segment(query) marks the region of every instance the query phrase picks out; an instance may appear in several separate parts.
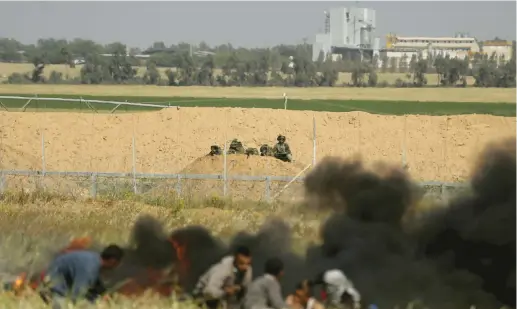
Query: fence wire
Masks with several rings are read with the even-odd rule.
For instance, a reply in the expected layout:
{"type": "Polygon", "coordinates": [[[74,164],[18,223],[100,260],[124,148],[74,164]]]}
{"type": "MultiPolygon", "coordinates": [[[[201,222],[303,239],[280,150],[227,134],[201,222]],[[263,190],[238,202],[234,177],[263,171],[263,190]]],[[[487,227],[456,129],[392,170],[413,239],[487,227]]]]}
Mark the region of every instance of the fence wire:
{"type": "MultiPolygon", "coordinates": [[[[52,111],[59,110],[91,112],[91,116],[76,114],[71,122],[82,129],[68,128],[70,132],[63,131],[56,116],[47,113],[30,118],[34,123],[20,125],[17,117],[10,117],[0,124],[8,134],[0,134],[0,150],[11,152],[9,157],[0,152],[0,192],[20,190],[29,192],[39,190],[81,198],[122,198],[135,195],[149,202],[164,203],[177,199],[225,197],[240,200],[271,201],[276,198],[281,201],[294,202],[301,200],[304,194],[302,177],[285,188],[290,180],[309,163],[314,164],[322,158],[316,154],[321,146],[316,139],[318,126],[326,127],[327,132],[333,135],[330,146],[340,143],[341,146],[325,150],[330,155],[350,156],[366,151],[361,148],[375,135],[384,134],[374,153],[365,153],[371,159],[395,158],[399,155],[402,166],[421,168],[421,160],[413,154],[428,151],[423,145],[414,142],[409,150],[409,141],[423,139],[428,132],[419,129],[420,121],[414,117],[403,117],[396,129],[379,132],[372,123],[375,119],[361,119],[360,112],[347,115],[331,114],[316,118],[312,113],[304,112],[305,121],[297,122],[286,113],[274,120],[263,117],[252,123],[246,123],[242,115],[255,112],[251,109],[246,110],[223,108],[213,111],[209,126],[196,109],[184,111],[176,108],[175,103],[200,101],[183,99],[179,100],[132,103],[125,101],[106,101],[83,98],[67,98],[0,96],[0,107],[8,111],[52,111]],[[238,139],[246,147],[260,148],[263,144],[274,145],[278,135],[284,135],[298,147],[293,149],[294,163],[286,165],[273,158],[226,155],[213,157],[197,156],[201,151],[197,144],[202,144],[207,154],[213,144],[227,150],[233,139],[238,139]],[[23,136],[25,145],[12,142],[18,131],[7,129],[15,126],[30,133],[23,136]],[[115,120],[120,126],[108,124],[100,113],[116,113],[115,120]],[[164,108],[169,109],[158,117],[151,113],[136,113],[140,111],[155,111],[164,108]],[[396,145],[387,137],[396,134],[400,143],[396,145]],[[200,140],[192,141],[189,133],[194,130],[200,140]],[[80,136],[72,135],[75,130],[83,130],[80,136]],[[67,172],[74,170],[90,171],[85,173],[67,172]],[[155,121],[158,129],[149,128],[155,121]],[[342,136],[346,136],[346,141],[339,140],[342,136]],[[122,115],[129,112],[133,115],[122,115]]],[[[464,184],[427,182],[421,184],[427,197],[445,200],[468,187],[464,184]]],[[[437,167],[439,177],[449,174],[447,159],[451,152],[446,146],[449,124],[449,120],[440,124],[441,144],[432,146],[444,163],[437,167]]],[[[428,169],[426,177],[437,171],[428,169]]]]}

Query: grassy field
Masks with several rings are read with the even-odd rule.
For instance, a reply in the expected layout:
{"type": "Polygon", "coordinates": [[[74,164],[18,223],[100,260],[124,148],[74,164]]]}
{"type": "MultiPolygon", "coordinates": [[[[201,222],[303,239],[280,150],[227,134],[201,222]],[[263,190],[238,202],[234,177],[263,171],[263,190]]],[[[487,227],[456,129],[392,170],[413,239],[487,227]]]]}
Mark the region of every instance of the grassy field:
{"type": "MultiPolygon", "coordinates": [[[[0,82],[7,79],[7,77],[13,73],[24,73],[31,72],[34,66],[29,63],[0,63],[0,82]]],[[[49,65],[45,67],[44,75],[48,77],[52,71],[61,72],[65,78],[72,78],[80,76],[80,72],[82,65],[79,65],[74,68],[70,68],[66,65],[49,65]]],[[[398,78],[405,80],[407,79],[405,73],[379,73],[378,78],[379,82],[386,82],[393,85],[398,78]]],[[[339,76],[338,84],[347,83],[351,82],[351,73],[340,73],[339,76]]],[[[438,74],[427,74],[428,84],[430,85],[434,85],[438,84],[438,74]]],[[[146,67],[136,67],[138,76],[143,76],[146,70],[146,67]]],[[[167,78],[165,72],[168,68],[158,68],[163,78],[167,78]]],[[[473,77],[468,77],[467,80],[468,85],[473,85],[475,81],[473,77]]],[[[220,70],[216,68],[216,74],[220,74],[220,70]]]]}
{"type": "MultiPolygon", "coordinates": [[[[244,229],[251,233],[256,232],[265,221],[272,216],[281,218],[292,227],[293,251],[302,254],[310,242],[318,242],[320,223],[328,216],[328,212],[314,212],[294,204],[267,204],[245,201],[237,202],[229,200],[213,199],[203,201],[185,203],[172,197],[163,199],[160,203],[145,201],[131,195],[116,199],[78,200],[69,195],[58,195],[36,190],[30,193],[8,191],[0,195],[0,241],[4,250],[0,251],[0,261],[9,263],[8,270],[5,263],[0,263],[0,273],[7,272],[15,274],[28,268],[40,269],[46,265],[50,259],[51,254],[66,245],[72,238],[90,236],[96,243],[105,244],[112,243],[127,244],[134,223],[141,215],[150,215],[162,222],[166,231],[191,225],[202,225],[209,229],[222,240],[227,240],[244,229]]],[[[190,304],[178,303],[170,299],[161,299],[150,296],[135,299],[115,298],[109,302],[102,302],[98,308],[137,308],[142,307],[154,309],[169,308],[191,308],[190,304]]],[[[0,305],[5,309],[24,308],[46,308],[37,295],[29,293],[20,298],[8,293],[0,293],[0,305]]],[[[85,308],[79,305],[75,308],[85,308]]]]}
{"type": "Polygon", "coordinates": [[[492,103],[497,102],[516,103],[516,89],[496,88],[369,88],[332,87],[310,88],[258,87],[204,87],[200,86],[184,87],[151,86],[143,85],[44,85],[38,84],[18,85],[0,84],[0,94],[16,94],[43,95],[49,94],[56,95],[75,95],[139,97],[186,97],[209,98],[255,98],[282,99],[285,92],[289,99],[295,99],[312,100],[316,99],[327,100],[355,100],[390,101],[453,102],[481,102],[492,103]]]}
{"type": "MultiPolygon", "coordinates": [[[[293,227],[294,249],[301,253],[308,240],[315,240],[318,233],[319,221],[324,216],[316,214],[308,221],[298,209],[286,204],[269,205],[252,202],[234,202],[216,199],[185,204],[181,200],[165,199],[157,206],[152,206],[130,195],[118,200],[111,199],[88,201],[74,199],[69,196],[52,195],[41,192],[28,193],[18,192],[8,192],[0,195],[0,241],[2,245],[0,253],[0,273],[8,271],[17,272],[27,269],[27,264],[37,269],[48,262],[50,253],[66,245],[71,238],[76,237],[91,236],[94,241],[102,244],[115,243],[126,244],[130,237],[131,228],[138,217],[144,214],[152,215],[163,223],[167,231],[193,224],[201,224],[223,239],[228,239],[235,234],[245,228],[251,232],[256,231],[268,216],[281,216],[293,227]],[[5,261],[9,261],[9,269],[5,268],[5,261]]],[[[169,299],[160,299],[148,297],[135,300],[117,299],[110,303],[103,303],[98,308],[177,308],[178,304],[169,299]]],[[[47,308],[36,295],[28,295],[22,298],[0,293],[0,304],[2,308],[47,308]]],[[[190,307],[181,303],[181,308],[190,307]]]]}
{"type": "MultiPolygon", "coordinates": [[[[318,99],[308,100],[292,99],[288,101],[288,110],[306,110],[336,112],[342,112],[361,111],[376,114],[402,115],[404,114],[437,115],[482,114],[489,114],[501,116],[516,116],[515,104],[507,103],[461,102],[433,102],[389,101],[357,100],[326,100],[318,99]]],[[[228,107],[284,109],[284,99],[229,98],[168,97],[98,96],[82,95],[81,98],[85,100],[93,100],[142,102],[166,106],[199,107],[228,107]]],[[[71,110],[81,112],[88,112],[92,111],[86,104],[77,102],[33,100],[27,108],[32,111],[42,111],[71,110]]],[[[10,110],[21,108],[27,100],[2,99],[1,102],[10,110]]],[[[160,109],[138,106],[120,106],[116,112],[147,111],[160,109]]],[[[97,103],[90,103],[98,111],[110,111],[116,105],[97,103]]],[[[40,98],[53,97],[80,99],[75,95],[61,95],[39,95],[40,98]]],[[[5,94],[15,96],[25,95],[18,93],[5,94]]]]}

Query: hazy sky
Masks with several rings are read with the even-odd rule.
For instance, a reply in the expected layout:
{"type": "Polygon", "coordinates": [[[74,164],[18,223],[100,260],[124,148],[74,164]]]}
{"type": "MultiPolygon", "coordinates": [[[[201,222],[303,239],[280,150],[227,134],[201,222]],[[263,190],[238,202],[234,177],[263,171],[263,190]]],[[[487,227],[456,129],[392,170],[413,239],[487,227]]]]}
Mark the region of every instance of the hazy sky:
{"type": "MultiPolygon", "coordinates": [[[[34,43],[39,38],[50,37],[72,39],[76,37],[91,39],[100,43],[119,41],[133,47],[147,48],[155,41],[164,41],[166,45],[182,41],[196,43],[204,41],[211,45],[230,42],[235,46],[269,46],[281,43],[299,43],[306,37],[311,41],[316,33],[323,30],[324,10],[329,8],[355,5],[356,1],[324,2],[200,2],[196,1],[178,2],[39,2],[0,2],[0,37],[11,37],[26,43],[34,43]]],[[[384,2],[362,1],[359,6],[375,9],[377,17],[377,34],[383,41],[386,34],[392,32],[406,36],[450,36],[457,32],[468,32],[479,39],[490,39],[496,36],[507,39],[516,39],[516,1],[455,2],[422,1],[408,2],[384,2]]]]}

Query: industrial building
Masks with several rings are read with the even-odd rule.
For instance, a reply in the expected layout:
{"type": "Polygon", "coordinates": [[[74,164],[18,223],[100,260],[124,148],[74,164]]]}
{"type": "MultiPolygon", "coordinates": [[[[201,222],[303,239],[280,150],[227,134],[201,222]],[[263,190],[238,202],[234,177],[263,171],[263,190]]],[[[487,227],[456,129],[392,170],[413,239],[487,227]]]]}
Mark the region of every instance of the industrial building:
{"type": "MultiPolygon", "coordinates": [[[[322,52],[324,59],[331,56],[334,61],[339,57],[357,59],[366,56],[370,58],[377,54],[381,60],[386,57],[395,59],[394,64],[401,67],[401,59],[409,62],[413,56],[426,58],[430,56],[435,57],[439,55],[462,59],[481,53],[491,56],[495,53],[498,61],[507,61],[512,57],[512,41],[498,40],[479,42],[473,37],[465,33],[457,33],[453,36],[447,37],[406,37],[394,34],[386,35],[386,47],[380,48],[380,38],[375,37],[376,23],[376,11],[368,8],[350,7],[352,8],[338,7],[324,12],[324,33],[316,34],[312,47],[312,61],[317,61],[322,52]]],[[[378,61],[378,65],[382,66],[382,61],[378,61]]]]}
{"type": "Polygon", "coordinates": [[[404,37],[391,34],[386,37],[386,48],[381,50],[380,54],[389,58],[396,58],[399,66],[400,59],[405,57],[408,62],[414,55],[427,59],[430,55],[434,57],[439,56],[448,56],[451,58],[465,59],[467,57],[471,58],[477,54],[484,54],[490,56],[495,55],[496,59],[498,63],[510,60],[513,49],[513,45],[511,41],[501,40],[495,40],[479,42],[473,37],[463,33],[459,33],[452,37],[404,37]]]}
{"type": "Polygon", "coordinates": [[[314,41],[312,55],[313,61],[317,61],[322,52],[325,59],[331,55],[334,59],[339,55],[346,57],[362,57],[365,55],[372,56],[378,52],[381,39],[373,37],[376,26],[375,10],[365,8],[356,8],[358,7],[348,8],[341,7],[339,8],[333,8],[324,12],[325,16],[324,33],[317,34],[314,41]]]}
{"type": "Polygon", "coordinates": [[[424,59],[431,55],[435,56],[439,55],[462,59],[476,53],[480,53],[480,46],[476,39],[466,34],[459,33],[452,37],[404,37],[391,34],[386,37],[386,51],[388,57],[400,57],[404,54],[410,58],[415,54],[421,55],[424,59]]]}
{"type": "Polygon", "coordinates": [[[495,40],[486,41],[482,42],[482,53],[489,56],[489,57],[495,54],[497,61],[510,61],[513,51],[513,42],[505,40],[495,40]]]}

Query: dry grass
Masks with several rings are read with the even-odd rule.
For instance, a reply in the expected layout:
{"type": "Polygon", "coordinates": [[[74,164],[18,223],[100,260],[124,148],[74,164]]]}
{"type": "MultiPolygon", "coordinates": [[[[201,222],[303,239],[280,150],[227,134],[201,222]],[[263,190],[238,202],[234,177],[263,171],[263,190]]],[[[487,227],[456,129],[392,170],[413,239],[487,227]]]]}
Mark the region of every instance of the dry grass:
{"type": "MultiPolygon", "coordinates": [[[[90,236],[97,242],[104,243],[114,242],[123,244],[128,241],[132,225],[139,216],[146,213],[160,219],[168,230],[194,224],[204,225],[224,240],[244,229],[256,231],[268,216],[274,215],[282,217],[293,227],[295,240],[302,237],[314,239],[319,226],[318,219],[304,220],[304,215],[291,205],[269,205],[253,202],[233,202],[214,198],[198,202],[186,203],[182,200],[164,198],[160,206],[150,206],[148,202],[130,195],[120,199],[81,200],[68,196],[47,193],[43,191],[35,191],[31,193],[17,191],[0,194],[0,240],[2,247],[0,254],[0,273],[9,273],[14,274],[27,269],[39,269],[49,261],[51,252],[63,246],[73,237],[90,236]]],[[[171,300],[149,298],[130,301],[126,299],[116,299],[111,303],[103,303],[98,308],[160,308],[191,307],[184,303],[179,304],[171,300]]],[[[0,308],[45,308],[38,296],[30,295],[21,299],[8,294],[0,294],[0,308]]]]}
{"type": "Polygon", "coordinates": [[[0,84],[0,94],[23,94],[32,95],[36,94],[73,95],[114,96],[157,97],[169,97],[250,98],[276,98],[281,99],[283,93],[287,93],[291,99],[324,99],[347,100],[374,100],[438,102],[516,102],[516,92],[514,88],[507,89],[503,88],[379,88],[296,88],[270,87],[265,88],[255,87],[202,87],[198,86],[188,87],[168,87],[137,85],[42,85],[35,84],[25,85],[18,85],[0,84]]]}
{"type": "MultiPolygon", "coordinates": [[[[29,63],[0,63],[0,82],[2,78],[6,79],[11,74],[16,72],[21,73],[29,72],[33,69],[33,65],[29,63]]],[[[62,72],[64,76],[68,76],[70,78],[78,77],[80,74],[81,65],[79,65],[74,68],[70,68],[66,65],[48,65],[45,69],[45,75],[49,76],[52,71],[62,72]]],[[[393,85],[398,78],[406,79],[406,74],[402,73],[379,73],[379,82],[386,82],[393,85]]],[[[351,79],[351,73],[340,73],[339,79],[338,83],[349,83],[351,79]]],[[[428,84],[433,85],[438,83],[438,74],[427,74],[428,84]]],[[[142,76],[146,72],[146,67],[135,67],[138,71],[138,75],[142,76]]],[[[164,78],[166,77],[165,72],[167,68],[158,68],[164,78]]],[[[469,85],[473,85],[474,79],[469,76],[467,81],[469,85]]],[[[218,75],[220,70],[216,70],[218,75]]]]}
{"type": "MultiPolygon", "coordinates": [[[[264,204],[253,202],[233,202],[229,200],[210,199],[199,202],[186,203],[182,200],[164,197],[164,201],[157,206],[151,206],[148,202],[131,195],[117,199],[86,200],[37,190],[30,193],[19,191],[11,191],[0,195],[0,239],[2,246],[0,253],[0,273],[17,273],[22,270],[39,269],[48,263],[51,254],[68,243],[71,238],[89,236],[99,243],[126,243],[130,235],[131,228],[139,216],[148,214],[160,219],[168,230],[196,224],[205,226],[222,239],[228,239],[236,233],[244,229],[254,233],[269,216],[279,216],[292,227],[295,251],[302,252],[308,243],[318,241],[317,237],[320,225],[326,215],[321,213],[310,213],[299,205],[291,204],[264,204]]],[[[192,304],[148,295],[138,299],[114,298],[110,301],[104,301],[96,308],[149,308],[153,309],[170,308],[195,308],[192,304]]],[[[1,308],[46,308],[36,294],[28,294],[20,298],[4,292],[0,297],[1,308]]],[[[85,308],[86,304],[79,304],[76,308],[85,308]]],[[[413,308],[410,304],[407,308],[413,308]]]]}

